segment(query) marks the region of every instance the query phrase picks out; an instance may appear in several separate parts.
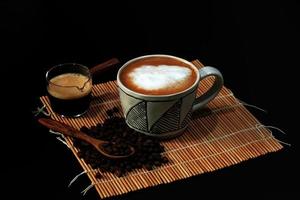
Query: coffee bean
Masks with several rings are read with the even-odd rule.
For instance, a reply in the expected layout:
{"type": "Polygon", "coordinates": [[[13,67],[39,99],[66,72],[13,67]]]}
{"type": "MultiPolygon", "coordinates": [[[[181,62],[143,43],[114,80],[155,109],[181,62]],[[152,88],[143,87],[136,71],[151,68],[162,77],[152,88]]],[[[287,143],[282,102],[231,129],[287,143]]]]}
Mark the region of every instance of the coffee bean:
{"type": "Polygon", "coordinates": [[[116,170],[114,174],[119,177],[121,177],[123,174],[121,170],[116,170]]]}
{"type": "Polygon", "coordinates": [[[162,157],[162,163],[166,163],[169,162],[168,158],[164,157],[162,157]]]}
{"type": "Polygon", "coordinates": [[[157,160],[155,162],[154,160],[154,165],[157,166],[161,165],[161,162],[157,160]]]}
{"type": "Polygon", "coordinates": [[[97,127],[95,126],[91,126],[90,130],[97,133],[97,127]]]}
{"type": "Polygon", "coordinates": [[[90,130],[85,126],[81,127],[80,131],[84,132],[85,133],[86,133],[90,130]]]}
{"type": "Polygon", "coordinates": [[[113,112],[117,113],[119,110],[117,107],[113,107],[112,111],[113,109],[113,112]]]}
{"type": "Polygon", "coordinates": [[[77,154],[79,158],[83,158],[84,157],[84,153],[81,152],[83,151],[78,151],[77,154]]]}
{"type": "Polygon", "coordinates": [[[99,179],[103,178],[102,177],[101,173],[97,172],[95,175],[95,178],[99,179]]]}
{"type": "Polygon", "coordinates": [[[113,111],[109,109],[109,110],[106,111],[106,114],[110,117],[114,116],[113,115],[113,111]]]}
{"type": "Polygon", "coordinates": [[[151,164],[147,163],[145,166],[146,169],[148,170],[152,170],[153,166],[151,164]]]}

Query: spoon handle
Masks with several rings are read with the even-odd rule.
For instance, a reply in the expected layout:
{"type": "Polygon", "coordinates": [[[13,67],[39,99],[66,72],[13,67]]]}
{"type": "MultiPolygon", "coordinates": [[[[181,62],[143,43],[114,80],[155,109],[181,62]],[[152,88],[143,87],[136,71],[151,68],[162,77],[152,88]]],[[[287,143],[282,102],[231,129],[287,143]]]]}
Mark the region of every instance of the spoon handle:
{"type": "Polygon", "coordinates": [[[109,69],[115,65],[119,64],[120,62],[117,58],[113,58],[111,59],[106,61],[95,66],[90,69],[90,74],[91,72],[92,76],[94,76],[103,72],[109,69]]]}
{"type": "Polygon", "coordinates": [[[89,143],[92,143],[93,140],[94,139],[84,133],[68,125],[58,121],[51,119],[45,118],[41,118],[37,120],[39,123],[50,129],[61,133],[65,135],[79,139],[89,143]]]}

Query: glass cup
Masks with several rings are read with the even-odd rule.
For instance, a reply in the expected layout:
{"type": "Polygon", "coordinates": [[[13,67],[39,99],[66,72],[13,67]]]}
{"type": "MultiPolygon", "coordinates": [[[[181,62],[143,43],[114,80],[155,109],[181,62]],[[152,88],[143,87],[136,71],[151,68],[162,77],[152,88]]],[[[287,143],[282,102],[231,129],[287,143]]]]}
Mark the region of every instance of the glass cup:
{"type": "Polygon", "coordinates": [[[52,110],[56,113],[63,116],[70,117],[78,117],[84,114],[88,109],[91,101],[92,81],[91,73],[87,67],[80,64],[74,63],[67,63],[63,64],[60,64],[53,67],[46,73],[47,89],[48,95],[50,102],[52,110]]]}

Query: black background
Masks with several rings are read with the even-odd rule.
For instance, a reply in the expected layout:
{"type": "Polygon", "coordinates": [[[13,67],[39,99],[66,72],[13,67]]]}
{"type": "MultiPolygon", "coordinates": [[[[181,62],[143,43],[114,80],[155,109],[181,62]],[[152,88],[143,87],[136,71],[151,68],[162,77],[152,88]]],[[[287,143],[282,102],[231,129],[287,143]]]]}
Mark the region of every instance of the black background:
{"type": "MultiPolygon", "coordinates": [[[[45,94],[44,76],[47,69],[56,64],[68,62],[77,62],[90,67],[112,57],[117,57],[123,62],[138,56],[155,53],[171,54],[191,60],[197,58],[205,64],[217,67],[224,75],[225,85],[231,89],[238,98],[267,110],[269,114],[263,114],[251,109],[252,113],[265,124],[277,126],[286,132],[285,137],[275,132],[276,137],[293,144],[281,151],[251,160],[228,168],[169,184],[120,196],[121,199],[159,198],[163,195],[171,198],[175,197],[182,198],[196,195],[200,198],[205,197],[284,197],[299,195],[296,186],[299,179],[298,165],[296,159],[297,152],[298,124],[299,82],[297,73],[299,52],[299,7],[298,3],[287,1],[253,2],[227,1],[171,2],[139,1],[99,1],[98,3],[65,1],[32,1],[1,1],[1,68],[1,94],[2,116],[6,118],[1,120],[1,152],[4,181],[5,185],[2,194],[12,198],[16,196],[33,199],[84,199],[79,192],[89,184],[88,177],[82,177],[70,189],[66,188],[69,182],[81,169],[79,165],[68,149],[60,143],[42,127],[37,124],[31,112],[39,104],[38,97],[45,94]]],[[[101,75],[98,81],[113,80],[117,70],[101,75]]],[[[90,199],[97,199],[97,194],[93,188],[85,198],[90,199]]]]}

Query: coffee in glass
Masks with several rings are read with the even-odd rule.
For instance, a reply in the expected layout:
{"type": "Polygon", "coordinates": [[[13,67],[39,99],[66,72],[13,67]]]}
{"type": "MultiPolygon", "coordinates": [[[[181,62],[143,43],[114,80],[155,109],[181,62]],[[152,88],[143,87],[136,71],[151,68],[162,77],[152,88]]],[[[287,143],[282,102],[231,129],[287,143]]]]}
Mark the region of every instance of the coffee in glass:
{"type": "Polygon", "coordinates": [[[75,117],[80,116],[86,112],[89,106],[91,99],[92,83],[92,79],[88,68],[82,65],[74,63],[68,63],[55,66],[48,71],[46,75],[48,96],[50,101],[52,110],[57,113],[64,116],[75,117]]]}

